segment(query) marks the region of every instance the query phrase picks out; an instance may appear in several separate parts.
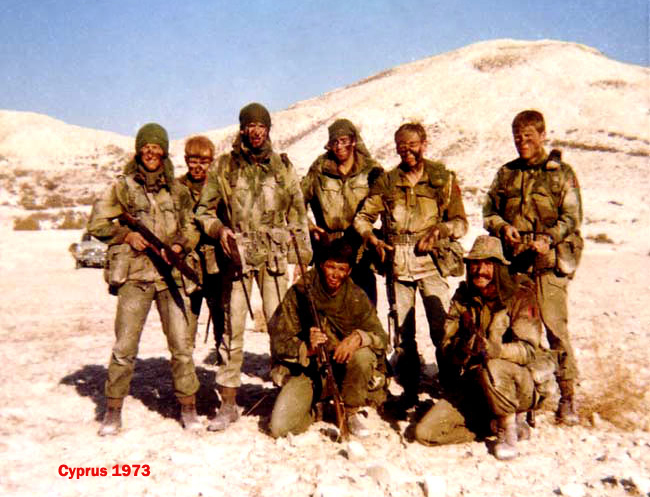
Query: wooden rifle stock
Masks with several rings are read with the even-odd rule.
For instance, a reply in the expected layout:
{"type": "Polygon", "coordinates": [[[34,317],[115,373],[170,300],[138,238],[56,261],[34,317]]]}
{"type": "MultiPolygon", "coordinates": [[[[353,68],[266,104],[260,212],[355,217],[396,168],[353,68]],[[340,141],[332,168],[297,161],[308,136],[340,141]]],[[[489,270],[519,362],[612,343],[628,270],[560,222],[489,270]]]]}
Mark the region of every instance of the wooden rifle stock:
{"type": "Polygon", "coordinates": [[[172,250],[172,248],[161,240],[152,232],[138,219],[127,212],[123,212],[119,217],[119,220],[141,235],[149,243],[152,250],[160,259],[164,261],[162,254],[163,249],[171,266],[175,267],[186,277],[198,286],[202,285],[200,279],[196,272],[186,263],[181,256],[172,250]]]}

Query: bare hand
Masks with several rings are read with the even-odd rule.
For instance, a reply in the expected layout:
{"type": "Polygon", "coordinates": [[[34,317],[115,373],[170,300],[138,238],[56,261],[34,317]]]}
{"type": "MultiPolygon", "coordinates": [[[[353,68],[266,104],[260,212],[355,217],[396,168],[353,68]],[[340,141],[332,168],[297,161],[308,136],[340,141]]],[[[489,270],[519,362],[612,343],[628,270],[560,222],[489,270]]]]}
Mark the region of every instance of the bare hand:
{"type": "Polygon", "coordinates": [[[361,336],[357,333],[353,333],[340,342],[336,348],[333,356],[334,360],[338,363],[347,363],[352,356],[361,346],[361,336]]]}
{"type": "Polygon", "coordinates": [[[548,236],[540,236],[535,239],[531,244],[531,248],[540,255],[544,255],[548,253],[550,249],[550,241],[548,236]]]}
{"type": "Polygon", "coordinates": [[[503,229],[503,234],[507,243],[511,246],[514,246],[521,243],[521,235],[515,227],[510,225],[506,225],[503,229]]]}
{"type": "Polygon", "coordinates": [[[387,244],[383,241],[379,239],[373,234],[367,239],[375,248],[377,252],[380,257],[381,262],[385,262],[386,251],[390,251],[390,252],[394,251],[394,247],[387,244]]]}
{"type": "Polygon", "coordinates": [[[323,229],[315,225],[311,224],[310,223],[309,230],[313,238],[317,241],[321,241],[321,238],[326,238],[327,236],[327,232],[323,229]]]}
{"type": "Polygon", "coordinates": [[[426,235],[419,240],[416,245],[416,249],[418,252],[425,253],[433,251],[435,247],[436,242],[440,239],[440,229],[434,227],[428,231],[426,235]]]}
{"type": "Polygon", "coordinates": [[[326,334],[318,327],[310,327],[310,348],[309,355],[314,355],[318,346],[327,342],[328,338],[326,334]]]}
{"type": "Polygon", "coordinates": [[[136,251],[143,251],[151,245],[147,242],[141,234],[137,232],[133,231],[126,236],[125,241],[127,243],[136,251]]]}
{"type": "MultiPolygon", "coordinates": [[[[174,253],[178,254],[182,253],[183,249],[183,247],[179,244],[172,244],[171,249],[174,253]]],[[[166,253],[166,252],[163,248],[160,252],[160,254],[163,259],[168,265],[172,265],[172,264],[166,253]]]]}
{"type": "Polygon", "coordinates": [[[219,232],[219,238],[222,249],[227,257],[233,257],[231,252],[229,243],[229,239],[236,239],[234,234],[232,230],[228,227],[222,226],[219,232]]]}

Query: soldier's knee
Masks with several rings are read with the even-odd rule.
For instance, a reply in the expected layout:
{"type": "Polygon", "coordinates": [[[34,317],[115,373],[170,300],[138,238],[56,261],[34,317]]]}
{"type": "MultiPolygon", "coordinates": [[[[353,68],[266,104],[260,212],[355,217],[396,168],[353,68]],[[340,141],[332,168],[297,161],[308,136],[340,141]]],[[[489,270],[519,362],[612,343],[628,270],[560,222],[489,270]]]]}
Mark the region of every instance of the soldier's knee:
{"type": "Polygon", "coordinates": [[[357,350],[351,357],[347,364],[347,367],[362,371],[372,371],[376,358],[374,352],[366,346],[357,350]]]}

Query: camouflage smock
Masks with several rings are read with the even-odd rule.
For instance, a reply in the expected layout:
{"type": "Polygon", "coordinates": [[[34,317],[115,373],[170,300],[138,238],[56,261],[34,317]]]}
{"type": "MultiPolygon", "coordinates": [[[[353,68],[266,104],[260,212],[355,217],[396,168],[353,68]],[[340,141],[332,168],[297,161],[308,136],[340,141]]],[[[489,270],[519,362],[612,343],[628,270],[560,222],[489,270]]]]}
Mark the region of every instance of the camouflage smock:
{"type": "Polygon", "coordinates": [[[428,230],[442,224],[450,239],[458,239],[467,232],[468,224],[460,190],[454,173],[446,169],[443,163],[425,160],[422,176],[415,186],[411,186],[407,178],[405,169],[400,165],[378,179],[372,187],[368,197],[354,220],[354,227],[365,240],[372,234],[373,225],[380,214],[391,214],[391,230],[387,243],[395,246],[394,263],[394,274],[397,279],[409,281],[417,280],[436,273],[437,268],[430,254],[416,255],[414,248],[417,241],[425,235],[428,230]]]}

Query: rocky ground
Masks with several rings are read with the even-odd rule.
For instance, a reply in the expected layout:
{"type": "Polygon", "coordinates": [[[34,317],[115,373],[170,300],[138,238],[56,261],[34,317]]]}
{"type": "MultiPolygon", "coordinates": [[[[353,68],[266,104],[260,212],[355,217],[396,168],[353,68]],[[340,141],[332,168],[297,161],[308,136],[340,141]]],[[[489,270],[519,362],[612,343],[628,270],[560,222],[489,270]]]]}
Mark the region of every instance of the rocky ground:
{"type": "MultiPolygon", "coordinates": [[[[530,441],[520,443],[521,457],[509,463],[496,461],[483,442],[433,448],[421,446],[405,435],[409,422],[382,420],[373,410],[367,413],[373,436],[343,444],[332,440],[332,424],[319,421],[306,434],[276,441],[264,432],[276,391],[268,379],[268,338],[249,322],[241,399],[245,415],[225,433],[185,433],[177,421],[178,410],[173,397],[166,348],[156,311],[152,312],[144,331],[130,397],[125,404],[123,433],[117,438],[99,438],[96,433],[103,410],[102,391],[113,334],[115,298],[108,295],[99,269],[75,269],[67,245],[79,239],[79,231],[13,232],[5,222],[0,239],[1,300],[0,351],[2,392],[0,396],[0,494],[16,496],[131,495],[234,496],[319,495],[328,496],[389,495],[394,496],[450,495],[547,496],[649,495],[650,489],[650,370],[647,364],[650,317],[648,304],[650,260],[647,245],[587,243],[582,265],[570,289],[571,327],[582,378],[577,394],[583,420],[580,426],[569,428],[555,426],[551,413],[541,415],[530,441]],[[66,468],[106,468],[110,475],[113,465],[149,465],[149,476],[60,476],[66,468]]],[[[204,421],[216,410],[212,340],[204,344],[205,315],[194,356],[201,382],[199,413],[204,421]]],[[[433,374],[433,349],[424,332],[419,338],[429,380],[433,374]]],[[[422,411],[432,399],[427,388],[421,394],[422,411]]],[[[386,301],[379,302],[380,315],[385,316],[386,301]]],[[[425,322],[421,308],[417,319],[425,322]]]]}

